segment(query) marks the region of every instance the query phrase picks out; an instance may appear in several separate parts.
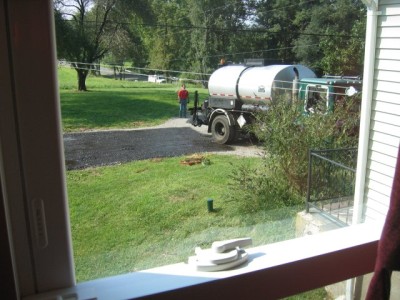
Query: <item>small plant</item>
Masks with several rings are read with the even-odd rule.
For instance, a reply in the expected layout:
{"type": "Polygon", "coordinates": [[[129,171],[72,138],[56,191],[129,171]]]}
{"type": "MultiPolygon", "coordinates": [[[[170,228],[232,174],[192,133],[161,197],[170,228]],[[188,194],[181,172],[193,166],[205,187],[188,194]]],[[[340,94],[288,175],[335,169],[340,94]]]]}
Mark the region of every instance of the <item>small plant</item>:
{"type": "MultiPolygon", "coordinates": [[[[243,164],[238,167],[234,168],[230,176],[229,193],[228,198],[237,202],[237,209],[244,213],[252,213],[260,211],[273,211],[288,206],[297,205],[301,203],[301,199],[297,197],[292,188],[284,181],[280,180],[281,176],[277,174],[278,170],[272,171],[268,162],[269,158],[268,156],[262,159],[264,163],[256,166],[251,166],[248,164],[243,164]]],[[[275,215],[273,214],[269,217],[269,220],[281,219],[288,216],[275,215]]]]}

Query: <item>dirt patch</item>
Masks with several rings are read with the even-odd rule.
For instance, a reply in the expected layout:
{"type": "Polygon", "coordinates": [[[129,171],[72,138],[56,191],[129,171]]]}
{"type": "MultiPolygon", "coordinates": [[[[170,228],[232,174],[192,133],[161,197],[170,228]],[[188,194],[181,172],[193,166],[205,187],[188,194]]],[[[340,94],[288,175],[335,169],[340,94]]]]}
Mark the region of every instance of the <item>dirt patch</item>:
{"type": "Polygon", "coordinates": [[[183,165],[187,165],[190,166],[198,164],[201,164],[206,165],[210,163],[208,158],[206,156],[199,154],[195,154],[185,158],[181,161],[179,162],[183,165]]]}

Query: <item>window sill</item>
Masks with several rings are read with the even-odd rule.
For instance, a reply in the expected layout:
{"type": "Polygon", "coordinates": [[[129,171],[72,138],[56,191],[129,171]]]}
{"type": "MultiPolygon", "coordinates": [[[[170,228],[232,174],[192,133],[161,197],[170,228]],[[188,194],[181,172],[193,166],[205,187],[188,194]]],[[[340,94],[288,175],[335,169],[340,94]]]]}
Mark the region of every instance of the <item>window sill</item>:
{"type": "Polygon", "coordinates": [[[70,288],[24,298],[25,300],[48,299],[137,299],[141,298],[164,299],[240,299],[248,298],[255,299],[267,299],[284,297],[362,275],[373,271],[378,241],[382,230],[382,224],[371,223],[352,226],[314,235],[248,249],[249,257],[249,262],[233,270],[217,272],[197,272],[189,265],[185,263],[174,264],[138,272],[84,282],[70,288]]]}

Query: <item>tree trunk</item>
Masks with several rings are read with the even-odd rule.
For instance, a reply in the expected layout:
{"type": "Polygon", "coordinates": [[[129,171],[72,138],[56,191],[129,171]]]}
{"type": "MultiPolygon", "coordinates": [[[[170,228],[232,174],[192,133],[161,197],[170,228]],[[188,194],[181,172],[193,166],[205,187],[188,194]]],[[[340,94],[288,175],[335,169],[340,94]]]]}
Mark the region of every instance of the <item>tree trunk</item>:
{"type": "Polygon", "coordinates": [[[78,77],[78,91],[87,91],[86,84],[86,79],[89,71],[81,69],[76,69],[78,77]]]}

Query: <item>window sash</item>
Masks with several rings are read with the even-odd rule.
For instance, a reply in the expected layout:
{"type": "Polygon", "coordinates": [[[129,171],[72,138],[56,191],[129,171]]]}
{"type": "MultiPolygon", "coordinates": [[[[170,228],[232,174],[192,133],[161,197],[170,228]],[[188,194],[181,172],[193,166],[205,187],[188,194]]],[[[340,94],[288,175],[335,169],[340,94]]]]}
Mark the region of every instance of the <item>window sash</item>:
{"type": "Polygon", "coordinates": [[[26,1],[0,0],[0,7],[0,58],[1,62],[0,73],[0,101],[1,180],[6,206],[6,214],[8,229],[12,236],[10,243],[14,253],[14,265],[20,296],[56,288],[74,285],[74,277],[68,208],[66,199],[65,176],[60,125],[60,113],[56,75],[56,67],[52,1],[26,1]]]}
{"type": "Polygon", "coordinates": [[[76,295],[78,299],[136,299],[147,297],[154,299],[274,299],[286,297],[306,291],[369,273],[373,270],[377,247],[382,225],[369,223],[339,229],[318,234],[253,248],[245,250],[249,253],[249,264],[233,270],[218,272],[196,272],[186,263],[175,264],[142,271],[89,281],[81,283],[71,288],[28,298],[25,300],[38,300],[42,298],[71,295],[76,295]]]}

